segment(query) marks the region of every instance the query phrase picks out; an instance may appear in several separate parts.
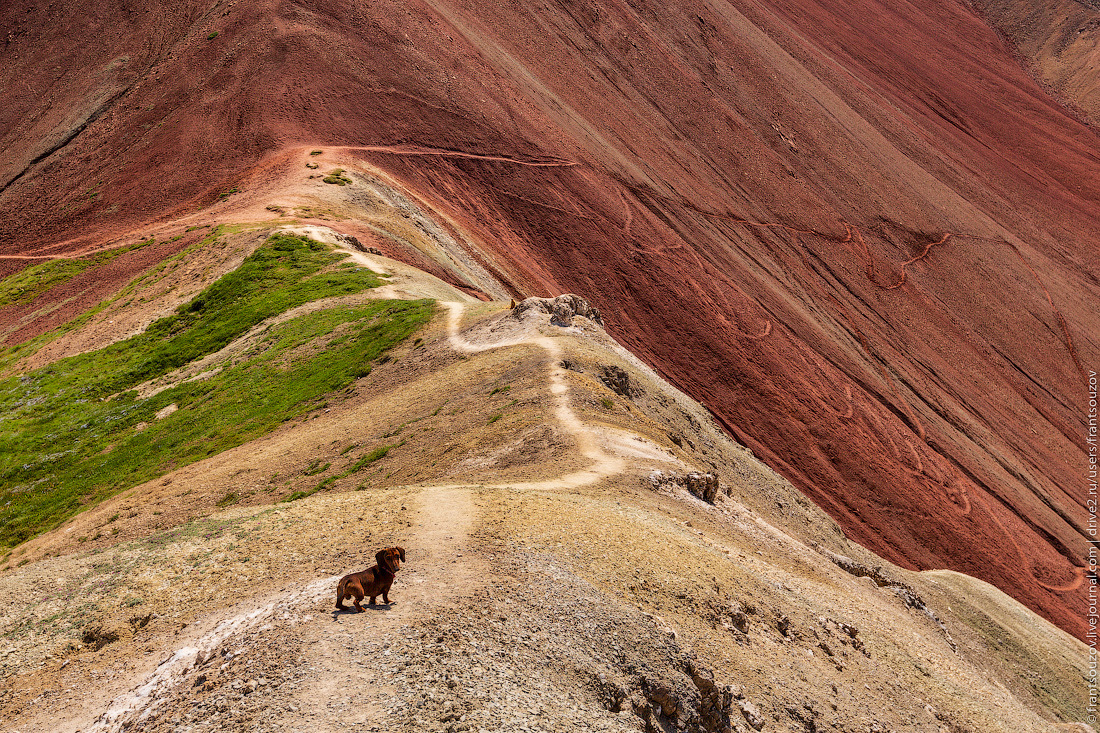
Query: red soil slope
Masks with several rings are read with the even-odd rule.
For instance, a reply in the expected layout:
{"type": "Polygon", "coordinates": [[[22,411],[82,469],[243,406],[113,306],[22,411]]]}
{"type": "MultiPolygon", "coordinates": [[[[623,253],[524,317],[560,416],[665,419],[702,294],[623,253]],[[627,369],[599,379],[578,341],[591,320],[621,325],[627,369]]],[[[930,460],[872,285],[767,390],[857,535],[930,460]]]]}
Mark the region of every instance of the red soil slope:
{"type": "Polygon", "coordinates": [[[1079,112],[1080,116],[1094,126],[1100,125],[1100,6],[1092,0],[1046,0],[1040,3],[1029,0],[977,0],[974,4],[988,21],[1018,49],[1035,75],[1055,93],[1079,112]]]}
{"type": "Polygon", "coordinates": [[[580,292],[603,308],[612,332],[675,383],[705,403],[734,435],[819,502],[860,542],[908,568],[950,567],[989,580],[1079,637],[1084,637],[1086,526],[1086,378],[1099,362],[1100,302],[1095,236],[1100,232],[1100,136],[1065,112],[1030,79],[1001,40],[960,0],[899,5],[878,0],[678,0],[561,0],[483,4],[451,0],[178,3],[168,10],[143,0],[109,3],[34,0],[0,10],[0,255],[55,253],[93,247],[136,225],[208,205],[228,188],[259,185],[289,166],[281,149],[339,145],[387,172],[459,226],[485,262],[520,295],[580,292]]]}

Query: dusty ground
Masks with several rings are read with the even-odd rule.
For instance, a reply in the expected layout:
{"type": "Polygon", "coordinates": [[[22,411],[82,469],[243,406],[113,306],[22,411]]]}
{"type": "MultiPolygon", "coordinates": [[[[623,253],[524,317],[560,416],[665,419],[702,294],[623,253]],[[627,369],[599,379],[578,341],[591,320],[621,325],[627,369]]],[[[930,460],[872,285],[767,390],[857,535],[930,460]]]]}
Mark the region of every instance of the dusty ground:
{"type": "MultiPolygon", "coordinates": [[[[901,572],[847,541],[835,523],[743,448],[728,441],[705,410],[665,384],[586,319],[569,328],[550,325],[545,314],[456,299],[444,304],[429,329],[328,407],[269,436],[120,495],[23,548],[27,564],[2,572],[2,716],[11,731],[326,731],[347,728],[447,731],[595,730],[874,731],[1057,731],[1056,722],[1082,716],[1084,647],[992,588],[965,576],[901,572]],[[405,546],[408,562],[393,585],[393,604],[355,615],[332,610],[338,576],[369,565],[377,547],[405,546]],[[277,500],[324,477],[305,473],[319,460],[336,468],[368,448],[401,439],[370,476],[288,504],[277,500]],[[712,506],[681,490],[655,492],[652,471],[711,469],[732,492],[712,506]],[[846,554],[894,583],[881,586],[838,567],[828,553],[846,554]],[[617,395],[600,379],[608,365],[625,369],[631,390],[617,395]],[[90,627],[119,636],[98,650],[78,637],[90,627]],[[225,510],[214,505],[231,490],[244,498],[225,510]]],[[[409,294],[437,284],[394,266],[392,275],[409,294]]]]}

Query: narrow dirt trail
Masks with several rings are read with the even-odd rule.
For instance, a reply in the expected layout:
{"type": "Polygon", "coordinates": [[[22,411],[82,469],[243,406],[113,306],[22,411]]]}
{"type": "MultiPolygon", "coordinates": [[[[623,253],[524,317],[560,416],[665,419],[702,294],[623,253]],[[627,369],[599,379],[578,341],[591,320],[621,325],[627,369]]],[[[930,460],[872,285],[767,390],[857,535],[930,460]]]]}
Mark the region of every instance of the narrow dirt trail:
{"type": "Polygon", "coordinates": [[[302,626],[303,666],[311,671],[307,683],[296,693],[296,702],[279,722],[290,730],[337,730],[349,725],[380,724],[387,716],[386,700],[394,693],[376,666],[361,658],[355,647],[365,638],[383,638],[438,611],[442,607],[456,607],[464,596],[479,588],[486,573],[482,563],[468,550],[467,542],[474,523],[475,511],[470,490],[461,488],[426,488],[417,495],[412,523],[414,531],[407,541],[407,563],[398,574],[390,594],[392,605],[369,607],[363,614],[335,610],[335,576],[314,599],[323,609],[317,618],[302,626]]]}
{"type": "MultiPolygon", "coordinates": [[[[376,669],[348,652],[359,637],[391,634],[445,607],[452,607],[483,584],[488,570],[466,547],[476,515],[471,492],[475,485],[427,485],[418,492],[413,534],[408,540],[406,564],[391,594],[395,603],[388,607],[371,608],[364,614],[345,613],[329,609],[329,618],[303,626],[304,665],[319,672],[297,693],[298,704],[279,723],[298,730],[327,730],[348,725],[372,723],[376,725],[392,714],[385,703],[395,692],[376,669]]],[[[609,455],[599,446],[596,434],[575,415],[569,402],[569,389],[561,363],[561,349],[555,339],[544,336],[524,336],[503,341],[475,343],[462,337],[460,329],[464,303],[444,302],[448,310],[447,330],[450,346],[463,354],[530,344],[546,349],[549,390],[554,402],[554,415],[564,430],[576,439],[578,453],[593,462],[590,467],[545,481],[476,486],[488,488],[560,490],[587,485],[624,470],[624,460],[609,455]]],[[[334,600],[321,596],[316,600],[334,607],[334,600]]],[[[335,577],[326,589],[334,597],[335,577]]]]}
{"type": "Polygon", "coordinates": [[[533,343],[546,351],[548,388],[554,402],[554,417],[575,440],[577,453],[592,462],[587,468],[542,481],[530,483],[431,485],[421,487],[410,505],[412,533],[406,540],[407,562],[398,575],[391,594],[392,605],[371,607],[363,614],[335,610],[335,589],[339,576],[319,578],[295,590],[240,604],[195,625],[190,638],[126,693],[115,698],[85,732],[123,731],[162,707],[186,683],[194,668],[234,643],[232,639],[281,624],[292,626],[301,643],[306,682],[295,692],[295,700],[276,721],[290,730],[317,731],[335,730],[350,724],[379,723],[394,713],[386,704],[394,693],[376,667],[351,650],[365,638],[384,638],[442,609],[454,607],[484,584],[488,569],[467,547],[476,518],[473,488],[562,490],[588,485],[624,470],[625,460],[609,454],[600,446],[597,433],[578,418],[571,407],[569,386],[561,363],[562,351],[556,339],[539,335],[524,335],[514,339],[478,343],[464,338],[459,329],[465,304],[446,301],[448,342],[457,352],[472,353],[533,343]]]}
{"type": "Polygon", "coordinates": [[[446,302],[449,313],[447,326],[449,341],[454,349],[462,353],[474,353],[526,344],[536,345],[546,350],[548,356],[547,367],[550,392],[554,400],[554,415],[565,431],[576,440],[578,453],[593,462],[589,468],[540,482],[514,483],[494,485],[495,488],[530,489],[558,489],[573,488],[591,484],[603,478],[620,473],[624,468],[624,461],[605,452],[598,443],[597,434],[577,417],[570,404],[569,387],[565,377],[565,370],[561,365],[561,349],[556,339],[545,336],[523,336],[510,340],[476,343],[468,340],[460,334],[460,324],[465,305],[458,302],[446,302]]]}
{"type": "Polygon", "coordinates": [[[307,672],[304,684],[296,690],[293,701],[276,720],[285,730],[334,731],[356,723],[377,723],[386,717],[385,704],[391,692],[378,670],[355,649],[365,639],[379,639],[447,607],[457,606],[465,595],[480,587],[486,568],[466,547],[476,515],[471,493],[467,488],[426,488],[413,499],[411,523],[414,530],[406,541],[408,562],[398,574],[391,593],[392,605],[369,607],[363,614],[335,610],[335,587],[340,576],[321,577],[295,590],[284,589],[259,604],[247,600],[194,626],[189,638],[130,690],[110,701],[99,717],[85,724],[73,719],[67,727],[77,726],[86,733],[105,733],[125,730],[161,711],[187,688],[196,668],[238,646],[240,638],[275,628],[295,636],[303,657],[294,663],[307,672]]]}

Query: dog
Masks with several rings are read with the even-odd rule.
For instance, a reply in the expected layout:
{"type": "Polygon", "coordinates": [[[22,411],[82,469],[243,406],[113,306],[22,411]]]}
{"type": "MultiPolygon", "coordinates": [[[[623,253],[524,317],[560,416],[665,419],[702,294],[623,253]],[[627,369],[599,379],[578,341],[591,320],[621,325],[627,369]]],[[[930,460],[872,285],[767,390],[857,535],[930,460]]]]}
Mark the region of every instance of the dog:
{"type": "Polygon", "coordinates": [[[378,595],[382,595],[383,601],[387,605],[392,602],[388,594],[397,572],[405,560],[405,550],[401,547],[397,546],[380,550],[376,553],[376,565],[366,570],[344,576],[337,585],[336,610],[350,610],[342,603],[349,597],[354,597],[354,610],[358,613],[366,611],[359,605],[363,598],[369,596],[372,607],[378,595]]]}

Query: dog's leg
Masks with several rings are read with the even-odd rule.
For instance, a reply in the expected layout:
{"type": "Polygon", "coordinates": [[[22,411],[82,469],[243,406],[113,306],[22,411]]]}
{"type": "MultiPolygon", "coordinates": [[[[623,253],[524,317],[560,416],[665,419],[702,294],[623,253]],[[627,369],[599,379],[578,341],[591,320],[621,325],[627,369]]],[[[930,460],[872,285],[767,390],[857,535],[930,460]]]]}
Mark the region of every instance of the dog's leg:
{"type": "Polygon", "coordinates": [[[347,610],[346,606],[344,606],[343,602],[347,596],[346,594],[338,592],[336,602],[336,610],[347,610]]]}
{"type": "Polygon", "coordinates": [[[336,607],[337,610],[346,610],[346,608],[343,604],[343,602],[348,595],[345,591],[346,586],[344,580],[346,579],[342,579],[337,588],[336,607]]]}

